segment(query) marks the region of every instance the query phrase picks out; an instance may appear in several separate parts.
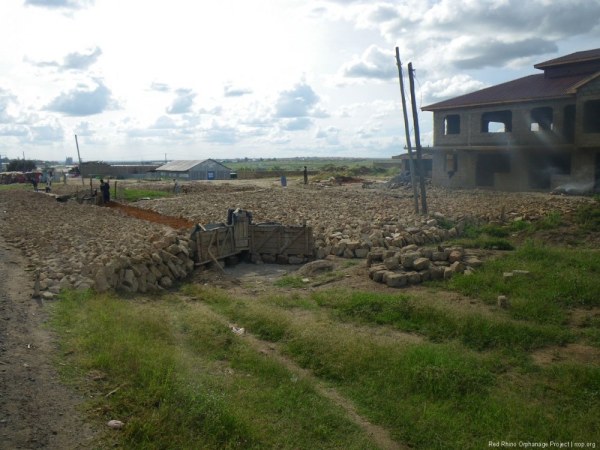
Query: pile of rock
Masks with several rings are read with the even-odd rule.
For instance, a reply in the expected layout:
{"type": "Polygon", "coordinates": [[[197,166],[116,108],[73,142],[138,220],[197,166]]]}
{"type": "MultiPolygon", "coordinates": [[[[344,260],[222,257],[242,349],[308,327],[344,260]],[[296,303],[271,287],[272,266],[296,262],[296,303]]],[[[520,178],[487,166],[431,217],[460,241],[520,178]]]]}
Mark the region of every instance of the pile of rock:
{"type": "Polygon", "coordinates": [[[293,225],[305,223],[313,228],[315,243],[315,257],[322,258],[331,255],[353,258],[364,258],[374,248],[401,247],[412,244],[421,246],[441,243],[461,233],[461,225],[467,222],[493,222],[504,223],[516,220],[537,221],[553,211],[558,211],[566,216],[590,199],[567,197],[560,197],[539,193],[512,193],[472,190],[446,190],[432,185],[428,190],[428,202],[431,215],[426,218],[414,213],[414,202],[411,189],[382,190],[362,189],[360,185],[352,184],[319,189],[312,185],[307,186],[290,183],[286,189],[273,185],[243,192],[209,191],[205,194],[192,194],[172,199],[161,199],[138,202],[138,206],[176,217],[180,216],[204,224],[222,220],[225,208],[240,208],[252,212],[255,222],[272,221],[288,225],[293,225]],[[449,224],[454,224],[455,228],[447,229],[449,224]]]}
{"type": "Polygon", "coordinates": [[[131,292],[150,292],[170,287],[174,281],[187,277],[194,268],[194,250],[189,238],[189,230],[176,231],[168,227],[128,217],[108,208],[86,205],[80,205],[75,202],[60,203],[50,197],[40,193],[16,191],[0,196],[0,230],[5,240],[23,251],[30,261],[28,269],[35,274],[36,293],[46,298],[52,298],[63,289],[69,288],[82,289],[93,288],[99,291],[113,289],[131,292]]]}
{"type": "Polygon", "coordinates": [[[112,260],[106,264],[92,269],[94,273],[94,288],[100,292],[110,289],[119,289],[130,292],[142,292],[155,291],[171,287],[174,281],[186,278],[194,269],[193,249],[190,245],[187,231],[172,231],[161,237],[157,236],[151,237],[149,246],[145,249],[129,256],[120,257],[112,260]]]}
{"type": "Polygon", "coordinates": [[[375,249],[367,255],[367,265],[369,269],[369,277],[375,281],[386,284],[391,287],[402,287],[413,284],[418,284],[425,281],[432,280],[448,279],[458,273],[472,273],[476,267],[481,266],[482,262],[476,255],[467,252],[460,246],[447,247],[439,246],[435,248],[419,247],[413,244],[401,248],[375,249]]]}
{"type": "Polygon", "coordinates": [[[437,219],[443,219],[443,215],[436,213],[437,218],[423,218],[411,225],[396,223],[389,224],[365,223],[360,236],[346,234],[342,231],[335,231],[329,234],[320,231],[315,237],[315,255],[317,259],[322,259],[329,255],[333,255],[345,258],[365,258],[371,250],[380,248],[393,250],[412,245],[422,246],[428,244],[440,243],[446,240],[457,237],[462,231],[464,227],[464,222],[460,222],[457,226],[447,229],[440,227],[437,219]]]}

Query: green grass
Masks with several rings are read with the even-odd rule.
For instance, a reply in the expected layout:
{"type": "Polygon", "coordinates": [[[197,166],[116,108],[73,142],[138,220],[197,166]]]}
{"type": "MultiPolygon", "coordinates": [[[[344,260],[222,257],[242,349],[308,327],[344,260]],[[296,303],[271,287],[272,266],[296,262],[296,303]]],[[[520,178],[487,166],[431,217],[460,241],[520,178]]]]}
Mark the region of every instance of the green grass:
{"type": "Polygon", "coordinates": [[[514,246],[507,238],[514,234],[523,232],[529,235],[541,230],[551,230],[559,228],[565,223],[561,214],[554,210],[535,222],[531,222],[520,220],[503,225],[492,223],[483,224],[471,223],[467,223],[460,239],[453,240],[453,243],[469,248],[476,248],[500,250],[513,250],[514,246]]]}
{"type": "Polygon", "coordinates": [[[441,228],[448,230],[453,229],[451,228],[455,227],[455,223],[452,221],[446,218],[442,217],[436,219],[437,221],[437,225],[441,228]]]}
{"type": "Polygon", "coordinates": [[[168,197],[173,195],[169,192],[157,190],[139,189],[125,188],[118,190],[117,196],[119,200],[124,200],[128,202],[134,202],[146,198],[154,199],[168,197]]]}
{"type": "MultiPolygon", "coordinates": [[[[31,183],[15,183],[11,184],[5,184],[0,185],[0,191],[26,190],[30,190],[33,191],[33,187],[32,187],[31,183]]],[[[43,190],[42,184],[40,182],[39,186],[39,190],[43,190]]]]}
{"type": "Polygon", "coordinates": [[[301,288],[306,287],[307,283],[303,282],[303,277],[294,275],[285,275],[275,281],[274,284],[275,286],[285,288],[301,288]]]}
{"type": "MultiPolygon", "coordinates": [[[[290,288],[299,289],[311,286],[318,286],[344,278],[344,273],[340,271],[331,271],[320,274],[314,278],[310,278],[294,275],[285,275],[275,281],[274,285],[281,288],[290,288]]],[[[359,264],[357,261],[348,261],[342,265],[345,269],[359,264]]]]}
{"type": "Polygon", "coordinates": [[[600,306],[600,252],[593,250],[576,250],[552,248],[529,241],[515,252],[494,260],[489,261],[479,270],[470,276],[459,276],[452,279],[447,286],[469,296],[478,298],[489,304],[495,304],[498,295],[507,295],[511,303],[510,314],[517,319],[530,320],[540,323],[562,324],[567,320],[569,308],[600,306]],[[503,273],[521,269],[530,272],[526,275],[517,275],[504,280],[503,273]]]}
{"type": "Polygon", "coordinates": [[[540,220],[534,223],[534,229],[539,230],[550,230],[559,228],[564,222],[561,214],[555,211],[553,211],[548,214],[540,219],[540,220]]]}
{"type": "Polygon", "coordinates": [[[555,326],[520,323],[495,317],[487,317],[477,313],[458,314],[429,305],[425,305],[410,297],[401,295],[385,295],[360,292],[354,293],[343,291],[329,291],[312,294],[318,306],[330,308],[339,319],[382,325],[389,325],[403,331],[421,333],[437,343],[457,339],[464,345],[475,350],[502,349],[509,351],[523,351],[555,344],[563,344],[573,339],[569,333],[555,326]]]}
{"type": "Polygon", "coordinates": [[[459,239],[452,240],[452,244],[470,248],[477,248],[499,250],[514,250],[513,245],[506,239],[509,235],[510,231],[507,227],[494,224],[486,224],[482,225],[471,223],[467,223],[459,239]]]}
{"type": "Polygon", "coordinates": [[[452,240],[451,244],[461,246],[467,248],[473,248],[493,250],[514,250],[514,246],[508,240],[501,238],[497,238],[481,236],[476,238],[461,238],[452,240]]]}
{"type": "Polygon", "coordinates": [[[369,439],[335,406],[316,392],[313,385],[272,360],[264,357],[231,332],[226,323],[203,308],[171,298],[141,303],[120,300],[109,296],[85,296],[71,293],[63,296],[54,313],[53,324],[60,332],[63,351],[71,355],[64,374],[79,377],[92,370],[106,374],[105,380],[93,388],[99,392],[91,402],[90,409],[102,412],[101,421],[117,418],[127,423],[118,437],[121,448],[143,449],[158,448],[349,448],[353,449],[374,448],[369,439]],[[104,394],[117,387],[121,388],[108,398],[104,394]]]}
{"type": "Polygon", "coordinates": [[[311,171],[318,170],[331,172],[342,171],[355,171],[363,167],[372,168],[374,160],[362,158],[265,158],[265,159],[253,161],[238,161],[234,162],[230,161],[225,162],[226,165],[234,170],[269,171],[275,172],[279,170],[292,170],[296,171],[303,170],[305,165],[311,171]]]}
{"type": "MultiPolygon", "coordinates": [[[[389,429],[395,439],[416,448],[455,449],[485,448],[491,439],[566,439],[573,435],[590,440],[599,438],[593,424],[600,418],[598,377],[600,370],[597,366],[565,365],[542,368],[532,365],[525,352],[542,345],[554,344],[557,327],[515,323],[482,316],[476,318],[480,325],[463,325],[459,314],[448,321],[448,311],[422,307],[413,301],[410,316],[404,315],[405,305],[412,298],[402,295],[390,296],[334,291],[326,291],[301,300],[292,300],[279,297],[264,299],[232,299],[215,290],[203,288],[189,288],[195,295],[229,318],[265,340],[275,342],[295,361],[338,389],[358,406],[360,412],[373,421],[389,429]],[[398,324],[401,330],[406,323],[412,332],[437,333],[436,343],[425,340],[421,343],[374,331],[398,324]],[[510,323],[514,328],[507,329],[497,326],[510,323]],[[515,353],[510,346],[515,345],[520,349],[515,353]],[[505,339],[507,347],[498,346],[505,339]]],[[[464,314],[463,319],[469,323],[470,314],[464,314]]]]}
{"type": "Polygon", "coordinates": [[[585,231],[592,232],[600,232],[600,196],[596,196],[593,203],[588,204],[581,207],[576,211],[575,220],[578,225],[585,231]]]}

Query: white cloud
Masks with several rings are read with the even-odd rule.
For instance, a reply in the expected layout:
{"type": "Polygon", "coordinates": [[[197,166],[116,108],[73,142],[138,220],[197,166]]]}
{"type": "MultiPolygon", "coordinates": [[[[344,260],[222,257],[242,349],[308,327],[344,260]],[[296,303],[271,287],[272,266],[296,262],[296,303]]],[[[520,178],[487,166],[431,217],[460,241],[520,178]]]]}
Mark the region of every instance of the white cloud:
{"type": "Polygon", "coordinates": [[[0,87],[0,124],[12,122],[14,119],[9,113],[8,111],[10,104],[16,101],[16,97],[10,92],[0,87]]]}
{"type": "Polygon", "coordinates": [[[421,92],[426,103],[434,101],[435,102],[462,95],[479,90],[487,86],[482,82],[472,78],[467,75],[462,74],[433,81],[426,81],[421,87],[421,92]]]}
{"type": "MultiPolygon", "coordinates": [[[[394,48],[399,46],[403,63],[413,62],[416,70],[418,105],[428,104],[536,72],[532,64],[592,47],[600,40],[600,2],[587,0],[331,0],[271,2],[190,2],[186,0],[157,0],[145,3],[142,12],[139,2],[52,0],[3,1],[0,40],[6,44],[0,54],[0,148],[6,151],[22,149],[41,158],[56,152],[53,159],[63,159],[64,149],[73,147],[71,129],[106,159],[140,159],[142,154],[169,152],[171,156],[186,159],[234,154],[277,156],[297,152],[325,154],[383,155],[394,147],[394,138],[403,136],[394,48]]],[[[431,114],[422,114],[421,135],[430,136],[431,114]]]]}
{"type": "Polygon", "coordinates": [[[313,89],[304,81],[297,84],[291,89],[281,91],[278,96],[275,106],[275,117],[280,118],[297,118],[313,116],[323,117],[326,113],[324,109],[320,108],[318,104],[320,99],[313,89]]]}
{"type": "Polygon", "coordinates": [[[319,140],[323,140],[329,145],[339,145],[340,143],[339,134],[340,136],[340,129],[334,126],[330,126],[325,128],[319,127],[315,134],[315,138],[319,140]]]}
{"type": "Polygon", "coordinates": [[[296,117],[292,118],[284,119],[280,122],[281,129],[288,131],[297,131],[309,129],[313,126],[313,121],[308,117],[296,117]]]}
{"type": "Polygon", "coordinates": [[[177,126],[175,122],[172,118],[163,115],[158,118],[151,128],[158,129],[167,129],[176,128],[176,125],[177,126]]]}
{"type": "Polygon", "coordinates": [[[49,123],[41,124],[30,127],[34,140],[38,143],[46,144],[51,143],[61,142],[64,137],[64,128],[57,122],[49,123]]]}
{"type": "Polygon", "coordinates": [[[224,96],[227,97],[239,97],[250,94],[253,92],[251,89],[242,87],[236,87],[230,84],[226,84],[224,87],[224,96]]]}
{"type": "Polygon", "coordinates": [[[461,44],[459,48],[454,53],[450,47],[451,62],[455,67],[461,70],[476,69],[487,67],[501,67],[506,65],[509,61],[518,59],[524,57],[529,57],[535,55],[543,55],[557,51],[557,45],[553,42],[538,38],[533,38],[512,42],[503,42],[496,39],[482,38],[480,39],[469,39],[469,41],[461,44]]]}
{"type": "Polygon", "coordinates": [[[87,7],[93,5],[94,0],[25,0],[25,5],[30,6],[42,7],[52,9],[79,9],[87,7]]]}
{"type": "Polygon", "coordinates": [[[60,70],[70,70],[83,71],[88,69],[92,65],[96,63],[100,55],[102,55],[102,51],[98,46],[93,49],[89,49],[87,52],[81,53],[75,52],[67,54],[63,59],[62,63],[55,61],[46,61],[38,62],[30,61],[27,57],[25,60],[39,67],[54,67],[60,70]]]}
{"type": "Polygon", "coordinates": [[[402,0],[397,2],[382,2],[374,4],[366,1],[353,9],[352,19],[359,28],[377,29],[390,44],[390,48],[399,43],[404,52],[403,59],[425,61],[439,68],[479,69],[490,66],[503,67],[512,62],[527,57],[552,54],[558,51],[557,41],[593,31],[598,25],[600,14],[600,2],[585,0],[556,1],[540,0],[508,0],[495,2],[464,0],[442,0],[436,1],[402,0]]]}
{"type": "Polygon", "coordinates": [[[209,128],[205,129],[203,135],[205,141],[213,143],[225,145],[232,144],[236,143],[239,139],[237,130],[233,127],[228,125],[224,125],[219,123],[215,121],[212,121],[209,128]]]}
{"type": "Polygon", "coordinates": [[[62,113],[69,116],[86,116],[99,114],[107,110],[117,108],[116,102],[112,97],[111,91],[104,84],[101,80],[95,80],[96,86],[93,90],[85,86],[80,86],[67,92],[62,93],[51,101],[45,108],[45,110],[62,113]]]}
{"type": "Polygon", "coordinates": [[[344,64],[341,69],[341,76],[349,78],[376,79],[377,80],[388,80],[397,77],[397,71],[394,54],[390,51],[381,48],[375,45],[371,45],[361,56],[348,63],[344,64]]]}
{"type": "Polygon", "coordinates": [[[102,50],[98,47],[93,48],[86,53],[76,53],[78,52],[71,53],[65,56],[64,61],[62,67],[64,69],[81,70],[85,70],[95,63],[102,54],[102,50]]]}
{"type": "Polygon", "coordinates": [[[92,136],[96,133],[95,132],[91,123],[87,121],[83,121],[78,124],[75,128],[75,134],[79,136],[92,136]]]}
{"type": "Polygon", "coordinates": [[[150,85],[150,90],[161,92],[169,92],[170,90],[169,84],[157,82],[152,82],[151,87],[150,85]]]}
{"type": "Polygon", "coordinates": [[[176,92],[177,96],[173,101],[170,107],[166,110],[168,114],[180,114],[189,113],[193,105],[194,99],[197,95],[190,89],[178,89],[176,92]]]}
{"type": "Polygon", "coordinates": [[[24,138],[30,136],[30,131],[28,127],[24,125],[14,125],[0,125],[0,135],[10,137],[19,137],[24,138]]]}

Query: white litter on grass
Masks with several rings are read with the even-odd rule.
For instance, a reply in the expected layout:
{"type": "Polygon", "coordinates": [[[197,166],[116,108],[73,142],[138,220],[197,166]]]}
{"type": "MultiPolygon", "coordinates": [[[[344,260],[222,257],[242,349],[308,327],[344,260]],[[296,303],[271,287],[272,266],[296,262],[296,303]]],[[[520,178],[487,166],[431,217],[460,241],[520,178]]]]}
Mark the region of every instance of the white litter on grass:
{"type": "Polygon", "coordinates": [[[113,429],[119,429],[123,428],[124,424],[122,421],[116,420],[111,420],[107,422],[107,426],[113,429]]]}
{"type": "Polygon", "coordinates": [[[245,332],[245,328],[241,327],[237,327],[234,325],[230,325],[230,328],[234,334],[239,335],[243,335],[245,332]]]}

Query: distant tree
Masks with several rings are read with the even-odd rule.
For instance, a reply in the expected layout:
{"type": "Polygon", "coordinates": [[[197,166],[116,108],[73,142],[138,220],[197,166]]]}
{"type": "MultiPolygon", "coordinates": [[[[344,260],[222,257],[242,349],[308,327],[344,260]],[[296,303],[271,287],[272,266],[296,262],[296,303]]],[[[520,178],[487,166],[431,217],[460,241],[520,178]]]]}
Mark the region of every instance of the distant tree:
{"type": "Polygon", "coordinates": [[[10,160],[7,167],[7,171],[13,171],[28,172],[33,170],[37,167],[35,161],[31,160],[19,159],[10,160]]]}

